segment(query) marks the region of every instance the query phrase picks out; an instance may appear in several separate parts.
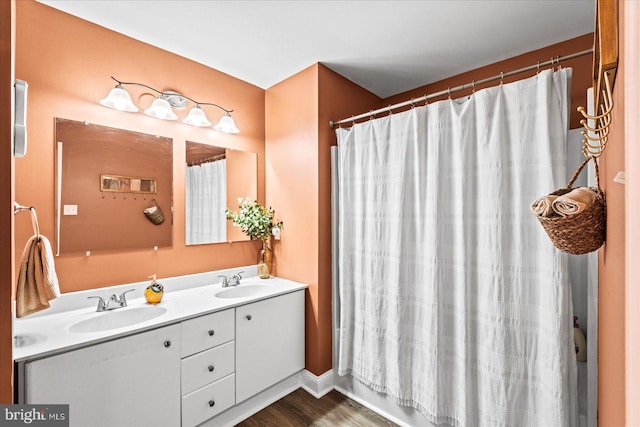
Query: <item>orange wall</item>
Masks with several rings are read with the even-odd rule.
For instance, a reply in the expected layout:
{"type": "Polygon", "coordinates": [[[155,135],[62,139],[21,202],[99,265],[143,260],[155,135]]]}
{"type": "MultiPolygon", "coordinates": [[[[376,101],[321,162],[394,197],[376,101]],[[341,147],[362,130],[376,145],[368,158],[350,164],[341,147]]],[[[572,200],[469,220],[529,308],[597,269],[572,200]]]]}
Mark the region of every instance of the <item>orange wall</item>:
{"type": "MultiPolygon", "coordinates": [[[[600,159],[600,182],[606,196],[607,208],[607,227],[606,242],[599,252],[599,320],[598,351],[599,355],[598,392],[599,403],[598,408],[599,426],[625,426],[625,328],[625,236],[625,186],[612,182],[617,173],[625,169],[625,111],[624,98],[626,79],[624,65],[626,61],[625,54],[626,49],[622,31],[619,32],[619,47],[620,51],[618,73],[616,78],[613,96],[615,106],[612,112],[611,130],[606,150],[600,159]]],[[[625,2],[619,2],[621,18],[625,2]]],[[[637,329],[637,324],[628,326],[637,329]]],[[[633,402],[634,407],[639,402],[633,402]]]]}
{"type": "MultiPolygon", "coordinates": [[[[445,90],[449,88],[467,84],[498,75],[502,72],[507,72],[521,68],[526,67],[558,57],[593,48],[593,34],[587,34],[582,36],[559,43],[464,73],[385,99],[380,107],[387,105],[408,100],[412,98],[445,90]]],[[[586,55],[572,60],[562,62],[562,67],[573,67],[571,101],[571,128],[577,128],[581,126],[579,122],[580,117],[575,108],[586,105],[586,88],[591,86],[592,55],[586,55]]],[[[505,83],[529,77],[535,75],[536,71],[532,71],[528,73],[523,73],[504,79],[505,83]]],[[[465,91],[457,92],[451,95],[457,97],[471,94],[471,89],[465,91]]],[[[498,84],[494,82],[483,85],[477,85],[476,90],[498,84]]],[[[439,99],[445,99],[446,95],[429,101],[433,102],[439,99]]]]}
{"type": "Polygon", "coordinates": [[[12,326],[12,311],[10,307],[12,299],[12,285],[15,279],[14,264],[14,234],[13,230],[14,218],[12,205],[14,197],[14,189],[13,126],[13,101],[12,88],[14,81],[13,59],[15,36],[15,1],[0,1],[0,157],[0,308],[0,404],[8,404],[13,402],[13,372],[12,349],[13,341],[12,326]]]}
{"type": "Polygon", "coordinates": [[[320,374],[332,367],[332,332],[331,328],[332,322],[332,287],[331,250],[332,241],[331,234],[331,146],[337,145],[335,131],[328,126],[329,120],[356,114],[374,108],[380,102],[380,98],[358,86],[352,82],[324,66],[320,65],[318,69],[319,99],[318,131],[319,187],[318,201],[319,209],[319,235],[318,262],[319,266],[318,289],[318,316],[319,330],[318,343],[321,350],[319,355],[320,367],[320,374]]]}
{"type": "MultiPolygon", "coordinates": [[[[618,86],[618,90],[624,90],[626,115],[630,120],[626,120],[625,140],[626,144],[626,186],[626,211],[630,213],[640,212],[640,146],[638,136],[640,132],[640,83],[637,76],[640,76],[640,2],[630,1],[623,5],[624,10],[620,17],[624,27],[619,35],[623,45],[622,67],[625,76],[636,76],[636,78],[625,79],[623,89],[618,86]]],[[[626,357],[625,373],[626,381],[626,421],[628,426],[640,426],[640,365],[637,358],[640,353],[640,309],[640,287],[637,279],[640,275],[640,263],[632,261],[640,259],[640,223],[637,219],[637,215],[626,215],[626,258],[631,261],[626,263],[626,357]]]]}
{"type": "Polygon", "coordinates": [[[306,303],[306,369],[319,376],[332,367],[331,339],[330,176],[330,145],[335,144],[335,137],[328,127],[329,118],[371,108],[380,99],[321,65],[316,64],[268,89],[266,93],[266,152],[267,156],[266,173],[267,203],[277,208],[277,214],[283,220],[282,243],[275,242],[276,275],[309,284],[306,303]]]}
{"type": "Polygon", "coordinates": [[[282,244],[276,241],[272,246],[274,250],[276,275],[308,284],[305,307],[306,368],[317,374],[318,336],[318,266],[317,262],[318,242],[318,213],[317,196],[318,192],[317,125],[317,66],[313,66],[266,90],[266,137],[265,148],[267,160],[266,167],[267,204],[277,209],[277,216],[285,223],[281,234],[282,244]]]}
{"type": "MultiPolygon", "coordinates": [[[[54,133],[53,118],[58,117],[165,136],[173,139],[173,185],[174,207],[173,248],[100,254],[94,253],[90,256],[64,255],[55,259],[62,292],[66,292],[144,280],[152,273],[164,277],[253,264],[258,250],[256,242],[184,246],[185,210],[184,202],[185,140],[193,140],[213,145],[258,153],[259,200],[264,200],[264,90],[210,68],[64,13],[34,1],[19,1],[17,5],[16,50],[16,77],[29,82],[29,115],[28,119],[29,151],[26,157],[15,161],[16,199],[20,204],[36,205],[42,233],[52,239],[54,234],[54,133]],[[233,116],[242,133],[235,135],[222,134],[209,128],[196,128],[176,122],[158,120],[139,113],[126,113],[106,108],[97,103],[114,86],[110,75],[125,81],[139,81],[161,90],[175,90],[202,101],[214,102],[234,110],[233,116]]],[[[27,239],[32,233],[29,216],[25,214],[16,217],[16,253],[20,254],[27,239]]],[[[141,91],[129,86],[134,102],[147,107],[153,98],[149,96],[134,96],[141,91]]],[[[206,108],[210,120],[218,120],[221,112],[206,108]]],[[[186,114],[186,110],[178,113],[180,121],[186,114]]]]}

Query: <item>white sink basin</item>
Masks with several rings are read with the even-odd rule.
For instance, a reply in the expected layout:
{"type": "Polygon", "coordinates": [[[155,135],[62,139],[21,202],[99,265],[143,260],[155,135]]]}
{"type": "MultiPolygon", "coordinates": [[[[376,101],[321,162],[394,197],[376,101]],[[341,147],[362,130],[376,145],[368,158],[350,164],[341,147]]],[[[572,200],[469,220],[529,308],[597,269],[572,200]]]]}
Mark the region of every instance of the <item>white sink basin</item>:
{"type": "Polygon", "coordinates": [[[133,325],[144,322],[163,315],[167,310],[163,307],[151,305],[137,307],[116,309],[115,310],[97,313],[92,317],[80,321],[71,325],[69,331],[75,333],[85,333],[105,331],[133,325]]]}
{"type": "Polygon", "coordinates": [[[257,296],[269,293],[273,289],[273,285],[264,283],[266,284],[253,284],[239,285],[231,287],[224,288],[213,295],[218,298],[241,298],[257,296]]]}

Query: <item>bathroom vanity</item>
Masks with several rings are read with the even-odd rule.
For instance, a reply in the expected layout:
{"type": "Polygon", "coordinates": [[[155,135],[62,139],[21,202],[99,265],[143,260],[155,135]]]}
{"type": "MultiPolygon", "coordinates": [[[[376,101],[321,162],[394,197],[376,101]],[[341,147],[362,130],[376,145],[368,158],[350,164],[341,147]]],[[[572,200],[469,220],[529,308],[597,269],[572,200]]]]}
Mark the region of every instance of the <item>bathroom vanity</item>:
{"type": "MultiPolygon", "coordinates": [[[[165,298],[158,306],[147,305],[142,298],[132,298],[126,308],[96,314],[94,304],[85,299],[91,291],[66,296],[76,301],[62,301],[60,309],[16,321],[15,332],[24,345],[14,348],[16,364],[19,403],[59,403],[70,404],[70,426],[194,426],[208,421],[214,425],[223,425],[215,417],[304,369],[304,285],[279,278],[264,279],[243,279],[238,287],[223,288],[218,284],[188,286],[164,278],[165,298]],[[107,320],[110,315],[132,320],[133,324],[123,326],[120,320],[107,320]],[[144,314],[140,323],[137,311],[147,313],[154,309],[153,315],[144,314]]],[[[134,297],[143,291],[144,283],[103,290],[105,294],[134,287],[134,297]]]]}

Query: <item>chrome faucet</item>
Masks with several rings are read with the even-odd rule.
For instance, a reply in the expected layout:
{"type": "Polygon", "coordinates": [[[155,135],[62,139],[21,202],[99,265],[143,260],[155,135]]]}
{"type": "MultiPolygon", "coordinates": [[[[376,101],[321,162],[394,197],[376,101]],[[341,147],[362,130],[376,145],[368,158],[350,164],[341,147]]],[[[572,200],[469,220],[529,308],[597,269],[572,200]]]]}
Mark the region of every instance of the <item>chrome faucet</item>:
{"type": "Polygon", "coordinates": [[[245,272],[243,271],[241,271],[231,277],[231,286],[236,286],[240,284],[240,280],[242,279],[241,274],[245,272]]]}
{"type": "Polygon", "coordinates": [[[241,271],[230,278],[224,275],[217,276],[222,278],[222,286],[223,288],[232,286],[236,286],[240,284],[240,280],[242,279],[241,274],[245,271],[241,271]]]}
{"type": "Polygon", "coordinates": [[[98,298],[98,303],[96,311],[99,312],[108,311],[120,308],[127,307],[126,293],[134,291],[136,289],[131,289],[121,293],[120,295],[116,294],[112,294],[108,301],[105,304],[105,300],[100,296],[91,296],[87,297],[88,299],[93,298],[98,298]],[[112,301],[114,306],[111,306],[112,301]]]}
{"type": "Polygon", "coordinates": [[[217,276],[222,278],[222,287],[224,288],[229,286],[229,278],[227,276],[223,275],[219,275],[217,276]]]}

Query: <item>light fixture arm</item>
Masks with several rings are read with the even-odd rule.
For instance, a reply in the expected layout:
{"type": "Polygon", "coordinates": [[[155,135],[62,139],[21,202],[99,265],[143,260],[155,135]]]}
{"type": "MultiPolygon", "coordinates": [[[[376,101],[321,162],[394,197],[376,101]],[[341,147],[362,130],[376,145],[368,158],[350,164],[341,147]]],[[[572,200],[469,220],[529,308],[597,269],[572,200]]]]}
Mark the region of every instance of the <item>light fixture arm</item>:
{"type": "MultiPolygon", "coordinates": [[[[145,84],[140,83],[136,82],[128,82],[120,81],[111,75],[112,79],[120,85],[136,85],[140,86],[145,87],[157,93],[162,96],[167,96],[176,95],[175,93],[167,92],[163,92],[156,89],[145,84]]],[[[230,113],[235,110],[230,110],[226,109],[218,104],[212,103],[199,102],[191,98],[180,93],[179,96],[183,98],[187,99],[197,105],[207,105],[214,106],[222,110],[226,113],[230,113]]]]}

